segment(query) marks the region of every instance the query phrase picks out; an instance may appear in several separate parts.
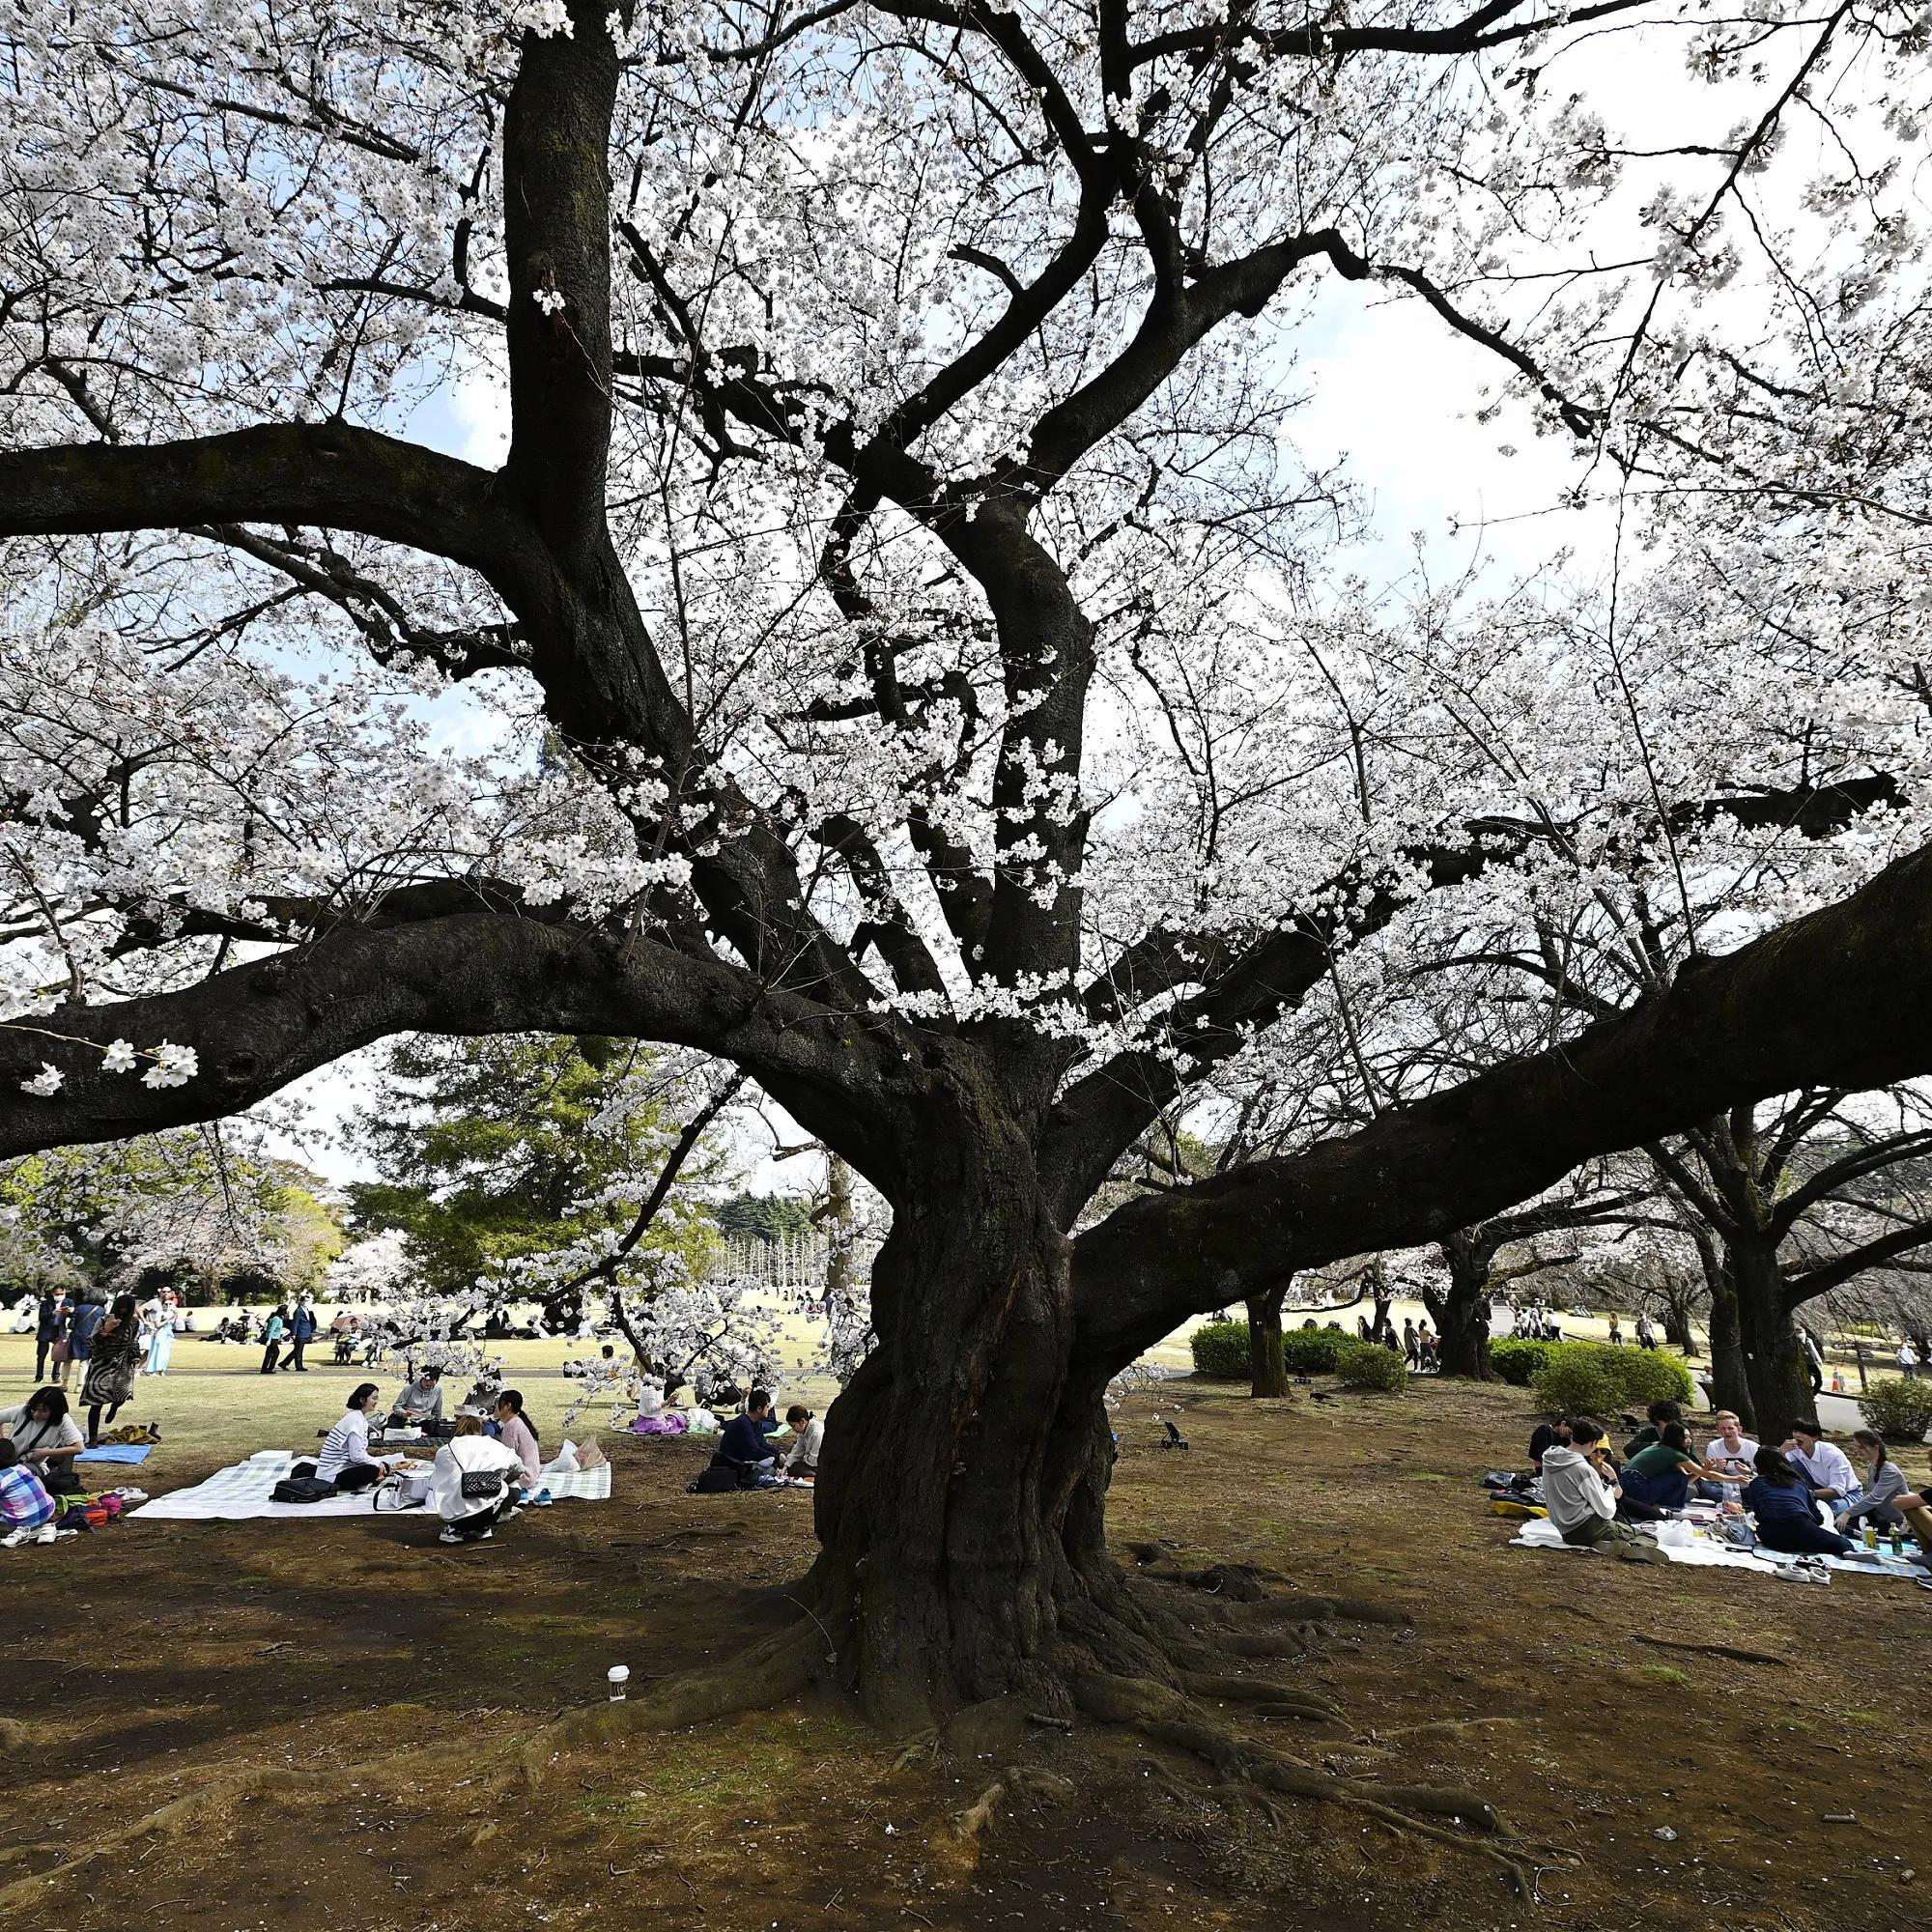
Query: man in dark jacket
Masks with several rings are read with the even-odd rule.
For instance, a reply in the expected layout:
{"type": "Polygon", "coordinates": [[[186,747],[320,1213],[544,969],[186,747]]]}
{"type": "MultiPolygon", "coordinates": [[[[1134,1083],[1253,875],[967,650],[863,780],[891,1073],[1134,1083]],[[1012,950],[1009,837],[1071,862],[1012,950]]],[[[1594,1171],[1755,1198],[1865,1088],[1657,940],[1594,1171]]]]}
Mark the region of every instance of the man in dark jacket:
{"type": "Polygon", "coordinates": [[[727,1463],[738,1471],[741,1484],[749,1485],[761,1469],[775,1469],[776,1458],[767,1438],[777,1426],[770,1393],[760,1388],[750,1392],[745,1412],[732,1418],[724,1427],[713,1463],[727,1463]]]}
{"type": "Polygon", "coordinates": [[[304,1357],[305,1347],[317,1331],[317,1319],[306,1294],[302,1294],[289,1320],[291,1350],[289,1360],[282,1366],[297,1372],[306,1372],[304,1357]]]}
{"type": "Polygon", "coordinates": [[[65,1295],[47,1290],[39,1296],[36,1331],[36,1362],[33,1378],[37,1385],[43,1383],[46,1362],[54,1342],[58,1340],[66,1325],[71,1312],[65,1295]]]}

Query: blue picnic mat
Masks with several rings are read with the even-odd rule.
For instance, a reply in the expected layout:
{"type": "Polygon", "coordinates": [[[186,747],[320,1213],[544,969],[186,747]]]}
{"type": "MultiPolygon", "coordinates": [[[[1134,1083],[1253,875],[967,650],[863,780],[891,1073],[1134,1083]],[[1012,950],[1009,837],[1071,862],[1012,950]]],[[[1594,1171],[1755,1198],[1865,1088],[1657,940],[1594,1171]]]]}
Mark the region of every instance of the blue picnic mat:
{"type": "Polygon", "coordinates": [[[75,1460],[81,1463],[138,1464],[144,1462],[152,1452],[152,1445],[117,1444],[106,1444],[89,1449],[84,1449],[75,1460]]]}

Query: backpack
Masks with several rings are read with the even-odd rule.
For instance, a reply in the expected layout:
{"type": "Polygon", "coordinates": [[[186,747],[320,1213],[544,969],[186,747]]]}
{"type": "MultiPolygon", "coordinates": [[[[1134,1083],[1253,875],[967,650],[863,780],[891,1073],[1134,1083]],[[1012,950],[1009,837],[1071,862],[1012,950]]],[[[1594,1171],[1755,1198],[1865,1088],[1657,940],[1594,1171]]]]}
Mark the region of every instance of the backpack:
{"type": "Polygon", "coordinates": [[[291,1475],[277,1482],[270,1492],[270,1499],[275,1502],[298,1504],[314,1503],[335,1496],[338,1492],[335,1484],[313,1476],[291,1475]]]}
{"type": "Polygon", "coordinates": [[[688,1492],[699,1494],[735,1493],[743,1487],[739,1470],[733,1465],[726,1463],[714,1463],[707,1466],[688,1488],[688,1492]]]}

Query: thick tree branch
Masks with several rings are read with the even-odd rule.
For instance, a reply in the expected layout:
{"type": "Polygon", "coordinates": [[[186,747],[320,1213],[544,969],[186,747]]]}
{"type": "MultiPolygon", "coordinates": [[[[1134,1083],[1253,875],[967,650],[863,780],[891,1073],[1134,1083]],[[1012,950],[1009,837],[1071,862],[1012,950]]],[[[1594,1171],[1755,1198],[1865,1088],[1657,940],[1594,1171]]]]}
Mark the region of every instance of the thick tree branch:
{"type": "Polygon", "coordinates": [[[1384,1118],[1352,1138],[1229,1173],[1171,1197],[1131,1203],[1075,1242],[1077,1307],[1086,1349],[1100,1358],[1125,1361],[1187,1316],[1257,1293],[1275,1279],[1364,1249],[1419,1245],[1542,1191],[1584,1159],[1686,1129],[1738,1103],[1814,1085],[1875,1087],[1932,1072],[1932,848],[1898,861],[1850,898],[1780,927],[1734,953],[1693,961],[1667,989],[1554,1049],[1519,1060],[1384,1118]]]}

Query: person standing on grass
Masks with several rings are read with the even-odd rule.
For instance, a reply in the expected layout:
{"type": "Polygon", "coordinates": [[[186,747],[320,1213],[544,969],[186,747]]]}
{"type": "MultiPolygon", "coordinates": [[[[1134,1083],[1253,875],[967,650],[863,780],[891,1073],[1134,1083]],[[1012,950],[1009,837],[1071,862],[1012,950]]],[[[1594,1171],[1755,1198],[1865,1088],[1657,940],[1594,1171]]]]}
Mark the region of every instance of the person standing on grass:
{"type": "Polygon", "coordinates": [[[35,1333],[36,1355],[33,1378],[37,1384],[44,1382],[47,1360],[62,1337],[71,1310],[66,1295],[47,1289],[38,1298],[35,1333]]]}
{"type": "Polygon", "coordinates": [[[284,1368],[298,1372],[307,1372],[304,1357],[305,1347],[317,1332],[317,1320],[308,1295],[300,1293],[289,1321],[290,1353],[284,1368]]]}
{"type": "Polygon", "coordinates": [[[1800,1326],[1799,1333],[1802,1347],[1806,1362],[1811,1390],[1814,1396],[1823,1391],[1825,1379],[1823,1357],[1817,1342],[1808,1329],[1800,1326]]]}
{"type": "Polygon", "coordinates": [[[88,1445],[99,1445],[103,1409],[109,1426],[131,1396],[142,1350],[134,1299],[130,1293],[118,1296],[93,1334],[88,1366],[81,1392],[81,1402],[88,1411],[88,1445]]]}
{"type": "Polygon", "coordinates": [[[87,1364],[91,1354],[94,1337],[105,1315],[105,1296],[99,1290],[86,1289],[71,1313],[66,1339],[69,1351],[68,1359],[62,1363],[58,1379],[59,1386],[64,1390],[68,1387],[70,1370],[73,1364],[80,1364],[84,1383],[87,1364]]]}
{"type": "Polygon", "coordinates": [[[1896,1360],[1902,1376],[1907,1379],[1918,1379],[1919,1359],[1909,1339],[1900,1343],[1896,1355],[1896,1360]]]}
{"type": "Polygon", "coordinates": [[[153,1304],[153,1326],[148,1342],[145,1372],[152,1376],[164,1376],[168,1373],[174,1340],[178,1305],[170,1293],[157,1297],[153,1304]]]}
{"type": "Polygon", "coordinates": [[[260,1374],[271,1377],[276,1371],[283,1342],[288,1330],[288,1312],[285,1305],[278,1305],[269,1317],[264,1331],[265,1351],[260,1374]]]}

